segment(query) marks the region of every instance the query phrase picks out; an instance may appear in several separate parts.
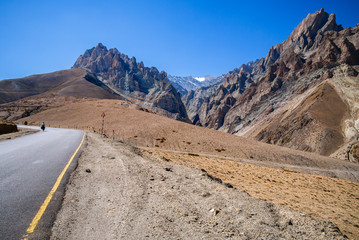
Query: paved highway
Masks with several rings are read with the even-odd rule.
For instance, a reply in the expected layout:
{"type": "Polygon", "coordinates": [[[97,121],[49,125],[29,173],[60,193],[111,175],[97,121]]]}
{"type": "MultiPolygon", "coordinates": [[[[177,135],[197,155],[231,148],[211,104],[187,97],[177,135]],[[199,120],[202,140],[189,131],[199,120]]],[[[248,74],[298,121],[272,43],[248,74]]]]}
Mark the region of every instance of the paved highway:
{"type": "Polygon", "coordinates": [[[77,161],[72,161],[59,187],[54,194],[40,221],[32,234],[25,235],[28,228],[55,184],[61,173],[79,146],[83,136],[83,132],[76,130],[48,128],[44,131],[10,140],[0,141],[0,239],[4,240],[11,239],[20,239],[24,238],[35,239],[48,239],[50,234],[51,227],[61,204],[62,199],[66,182],[70,173],[76,165],[77,161]]]}

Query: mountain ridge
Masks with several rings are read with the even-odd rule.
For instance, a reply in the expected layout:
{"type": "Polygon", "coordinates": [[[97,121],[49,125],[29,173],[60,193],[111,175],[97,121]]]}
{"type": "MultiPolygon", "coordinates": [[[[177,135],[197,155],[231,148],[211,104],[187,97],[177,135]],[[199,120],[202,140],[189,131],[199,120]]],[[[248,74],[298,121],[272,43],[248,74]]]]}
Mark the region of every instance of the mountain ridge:
{"type": "MultiPolygon", "coordinates": [[[[297,148],[294,143],[298,137],[306,138],[303,134],[293,137],[284,142],[272,142],[267,139],[262,139],[253,133],[257,131],[251,130],[252,136],[246,133],[252,128],[261,128],[258,124],[264,117],[269,122],[274,119],[274,115],[280,112],[280,109],[295,97],[313,89],[325,80],[333,78],[333,71],[343,69],[345,77],[357,79],[358,71],[354,66],[359,64],[359,24],[353,28],[344,28],[336,23],[335,13],[330,15],[323,9],[307,16],[293,31],[285,41],[270,48],[266,57],[242,66],[227,73],[224,78],[224,83],[220,85],[203,99],[201,106],[193,109],[187,109],[190,119],[200,125],[239,135],[244,135],[275,144],[297,148]]],[[[358,129],[355,125],[358,109],[349,110],[356,113],[351,115],[350,119],[345,121],[350,122],[350,128],[358,134],[358,129]]],[[[351,142],[353,138],[344,136],[345,143],[351,142]]],[[[323,124],[321,129],[325,131],[327,125],[323,124]]],[[[348,127],[344,126],[342,132],[346,132],[348,127]]],[[[320,151],[311,146],[311,151],[320,151]]],[[[186,107],[192,103],[184,101],[186,107]]],[[[321,141],[318,134],[316,141],[321,141]]]]}

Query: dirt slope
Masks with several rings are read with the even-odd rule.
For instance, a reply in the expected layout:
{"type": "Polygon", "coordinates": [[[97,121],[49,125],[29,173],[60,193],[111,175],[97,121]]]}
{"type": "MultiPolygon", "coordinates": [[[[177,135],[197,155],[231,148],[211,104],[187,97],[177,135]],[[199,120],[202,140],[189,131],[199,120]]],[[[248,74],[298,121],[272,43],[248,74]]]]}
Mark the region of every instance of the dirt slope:
{"type": "Polygon", "coordinates": [[[54,225],[51,239],[344,239],[338,229],[329,222],[321,222],[291,210],[251,197],[246,193],[226,186],[210,179],[205,172],[169,163],[157,162],[141,157],[136,149],[114,141],[101,139],[98,134],[89,134],[87,147],[79,160],[79,166],[72,176],[67,188],[63,206],[54,225]]]}
{"type": "Polygon", "coordinates": [[[349,114],[349,109],[347,105],[341,98],[332,84],[326,81],[320,85],[292,111],[286,111],[279,115],[267,126],[266,126],[254,137],[259,140],[274,144],[287,146],[328,156],[339,148],[344,143],[345,137],[343,130],[344,120],[348,118],[349,114]],[[302,136],[306,136],[304,139],[302,136]]]}

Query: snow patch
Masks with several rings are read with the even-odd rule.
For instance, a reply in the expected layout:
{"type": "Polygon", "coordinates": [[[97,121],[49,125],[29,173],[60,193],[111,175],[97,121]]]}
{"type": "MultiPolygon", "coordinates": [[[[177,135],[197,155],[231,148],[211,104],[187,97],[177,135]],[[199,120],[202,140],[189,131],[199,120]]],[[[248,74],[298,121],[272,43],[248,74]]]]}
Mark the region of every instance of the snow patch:
{"type": "Polygon", "coordinates": [[[195,77],[193,78],[201,82],[205,81],[207,79],[204,77],[195,77]]]}

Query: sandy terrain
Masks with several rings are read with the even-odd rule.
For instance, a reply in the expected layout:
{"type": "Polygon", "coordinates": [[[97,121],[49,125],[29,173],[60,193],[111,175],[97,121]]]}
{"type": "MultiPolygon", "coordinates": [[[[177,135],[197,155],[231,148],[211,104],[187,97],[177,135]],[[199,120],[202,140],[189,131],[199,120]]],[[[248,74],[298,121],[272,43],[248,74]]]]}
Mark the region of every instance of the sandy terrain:
{"type": "Polygon", "coordinates": [[[87,136],[87,146],[80,158],[78,168],[72,175],[67,188],[63,206],[54,225],[51,239],[228,239],[344,239],[338,229],[329,222],[321,222],[299,213],[250,196],[244,192],[227,186],[211,179],[206,172],[165,161],[154,161],[142,156],[141,151],[120,142],[102,138],[98,134],[90,133],[87,136]]]}

